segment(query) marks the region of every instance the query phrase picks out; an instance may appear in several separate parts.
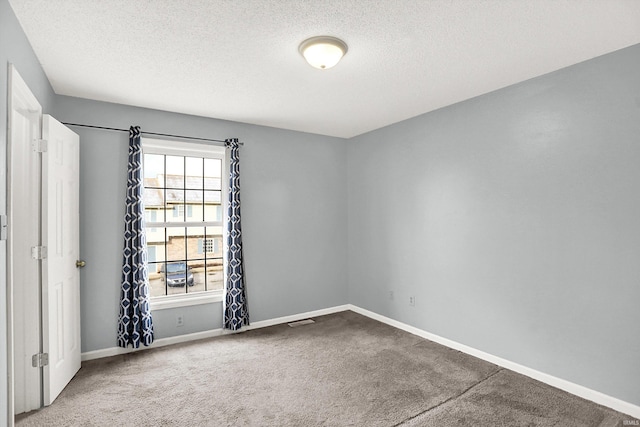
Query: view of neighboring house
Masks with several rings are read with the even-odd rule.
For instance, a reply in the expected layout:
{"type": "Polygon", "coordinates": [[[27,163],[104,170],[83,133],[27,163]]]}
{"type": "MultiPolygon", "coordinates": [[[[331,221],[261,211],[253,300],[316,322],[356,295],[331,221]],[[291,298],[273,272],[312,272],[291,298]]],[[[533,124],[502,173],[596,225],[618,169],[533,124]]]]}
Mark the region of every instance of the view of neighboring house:
{"type": "Polygon", "coordinates": [[[145,165],[149,165],[148,172],[145,172],[144,187],[145,218],[151,292],[152,296],[159,296],[222,289],[223,271],[222,211],[221,196],[222,190],[220,173],[221,169],[220,160],[149,154],[145,154],[145,165]],[[169,167],[172,161],[184,167],[169,167]]]}

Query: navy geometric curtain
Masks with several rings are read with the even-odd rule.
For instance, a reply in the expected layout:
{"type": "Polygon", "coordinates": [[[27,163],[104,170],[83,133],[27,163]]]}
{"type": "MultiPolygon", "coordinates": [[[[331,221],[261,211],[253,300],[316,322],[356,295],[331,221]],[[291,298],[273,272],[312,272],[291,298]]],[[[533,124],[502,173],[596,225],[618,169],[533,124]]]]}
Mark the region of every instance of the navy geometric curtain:
{"type": "Polygon", "coordinates": [[[227,221],[227,278],[224,289],[223,314],[223,328],[234,331],[238,330],[244,325],[249,325],[249,317],[244,279],[244,273],[242,253],[242,242],[240,200],[240,178],[239,155],[239,144],[238,139],[226,139],[225,144],[230,150],[229,199],[227,221]]]}
{"type": "Polygon", "coordinates": [[[129,153],[124,242],[120,310],[117,338],[118,346],[126,348],[130,344],[135,348],[139,347],[141,343],[148,347],[153,341],[154,337],[152,320],[149,302],[149,284],[148,277],[146,239],[144,227],[143,186],[142,161],[142,151],[140,133],[140,126],[131,126],[129,132],[129,153]]]}

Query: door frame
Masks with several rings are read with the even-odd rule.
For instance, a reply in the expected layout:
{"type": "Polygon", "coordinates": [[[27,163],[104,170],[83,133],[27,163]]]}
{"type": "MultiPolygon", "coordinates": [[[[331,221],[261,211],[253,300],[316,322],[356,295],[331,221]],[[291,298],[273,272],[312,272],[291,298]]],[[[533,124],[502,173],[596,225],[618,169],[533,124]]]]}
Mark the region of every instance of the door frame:
{"type": "MultiPolygon", "coordinates": [[[[18,96],[22,102],[26,104],[29,112],[38,115],[38,123],[37,138],[41,138],[42,122],[42,107],[12,63],[8,64],[8,94],[7,141],[7,246],[7,287],[6,291],[7,321],[7,426],[13,426],[15,415],[15,358],[14,354],[15,348],[14,331],[16,322],[14,320],[16,313],[26,308],[14,305],[14,266],[18,259],[13,249],[13,240],[14,233],[12,195],[16,192],[13,161],[15,148],[20,144],[29,144],[29,141],[14,141],[13,134],[13,116],[16,109],[15,100],[18,96]]],[[[38,334],[33,334],[32,338],[37,335],[38,344],[41,350],[42,343],[40,336],[41,321],[34,325],[38,334]]],[[[40,380],[40,388],[32,392],[38,394],[42,405],[42,380],[40,380]]],[[[38,206],[37,213],[38,228],[40,228],[40,209],[38,206]]],[[[41,302],[37,301],[38,310],[41,315],[41,302]]],[[[40,295],[40,285],[38,281],[37,286],[40,295]]]]}

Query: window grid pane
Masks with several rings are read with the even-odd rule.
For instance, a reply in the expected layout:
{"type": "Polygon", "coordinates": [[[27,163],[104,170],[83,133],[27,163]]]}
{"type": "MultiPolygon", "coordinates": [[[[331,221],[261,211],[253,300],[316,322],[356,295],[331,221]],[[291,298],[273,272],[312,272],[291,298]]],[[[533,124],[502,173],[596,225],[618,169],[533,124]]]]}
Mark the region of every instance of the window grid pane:
{"type": "Polygon", "coordinates": [[[157,154],[145,154],[144,183],[148,249],[151,255],[149,261],[149,277],[152,297],[167,295],[175,295],[222,289],[222,218],[221,181],[222,160],[215,158],[195,157],[157,154]]]}

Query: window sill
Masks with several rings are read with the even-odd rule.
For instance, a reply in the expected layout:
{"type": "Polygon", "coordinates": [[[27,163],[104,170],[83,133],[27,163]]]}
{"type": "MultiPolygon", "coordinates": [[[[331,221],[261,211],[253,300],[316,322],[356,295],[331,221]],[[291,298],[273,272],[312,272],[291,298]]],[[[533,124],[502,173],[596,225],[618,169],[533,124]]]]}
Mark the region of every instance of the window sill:
{"type": "Polygon", "coordinates": [[[169,296],[164,296],[151,298],[150,303],[150,307],[151,311],[158,310],[176,308],[196,305],[213,303],[223,301],[223,296],[222,291],[212,291],[210,292],[189,295],[169,296]]]}

